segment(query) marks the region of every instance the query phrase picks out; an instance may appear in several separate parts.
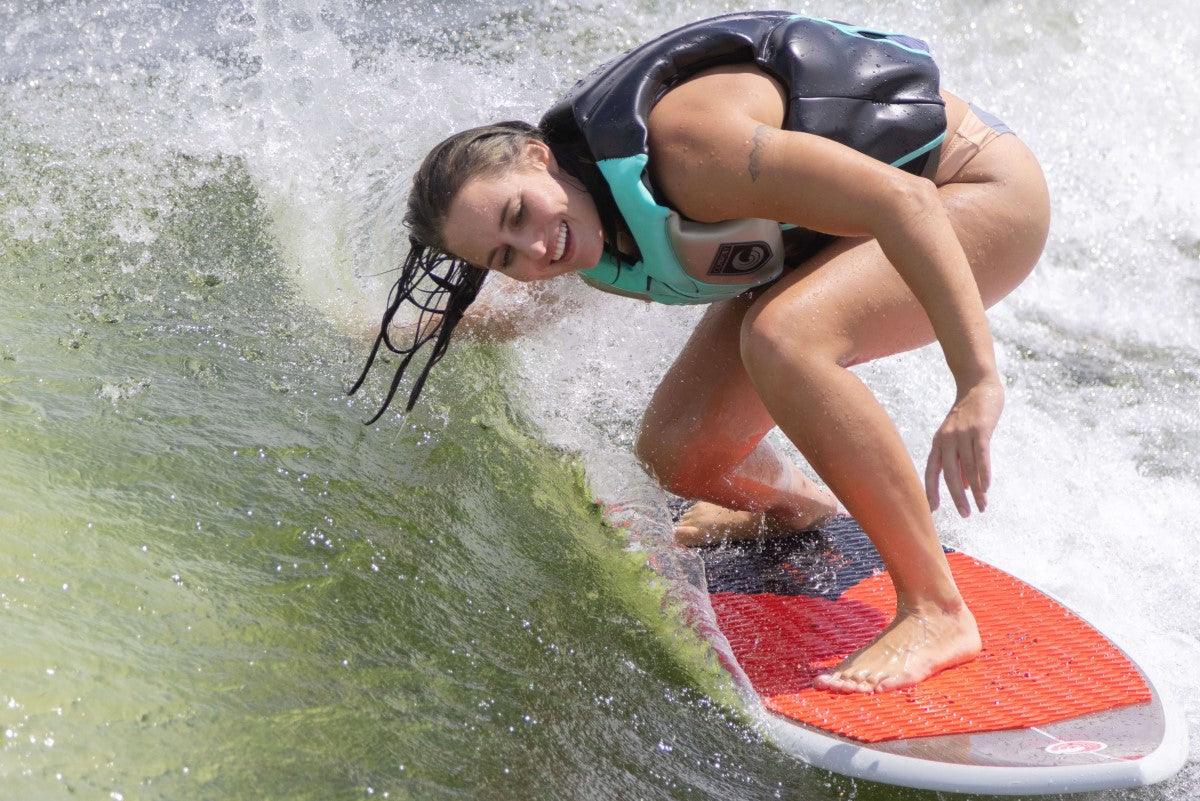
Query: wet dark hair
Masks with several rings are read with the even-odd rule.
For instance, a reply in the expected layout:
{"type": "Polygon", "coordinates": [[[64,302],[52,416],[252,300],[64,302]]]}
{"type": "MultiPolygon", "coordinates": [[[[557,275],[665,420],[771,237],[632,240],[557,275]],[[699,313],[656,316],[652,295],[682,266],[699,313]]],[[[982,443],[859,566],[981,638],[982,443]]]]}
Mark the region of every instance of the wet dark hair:
{"type": "Polygon", "coordinates": [[[433,367],[445,356],[453,333],[470,304],[476,299],[488,272],[448,253],[442,234],[451,201],[469,179],[499,175],[519,164],[523,147],[530,139],[543,139],[534,126],[518,121],[507,121],[463,131],[444,140],[429,152],[414,176],[404,221],[410,232],[409,251],[388,299],[377,337],[362,373],[348,393],[352,395],[362,386],[382,346],[402,357],[383,404],[367,424],[375,423],[389,407],[405,373],[416,354],[432,341],[433,347],[409,395],[405,410],[411,412],[433,367]],[[405,303],[413,306],[420,312],[410,343],[398,347],[388,334],[395,317],[405,303]]]}
{"type": "MultiPolygon", "coordinates": [[[[522,121],[505,121],[463,131],[444,140],[429,152],[414,176],[404,221],[410,232],[410,248],[396,283],[392,287],[377,337],[362,373],[349,391],[352,396],[362,386],[382,346],[402,357],[382,406],[366,424],[375,423],[389,407],[412,360],[431,341],[434,345],[409,395],[405,411],[412,411],[431,370],[447,352],[452,334],[481,289],[488,272],[450,254],[444,239],[444,226],[451,202],[469,179],[501,175],[520,164],[525,146],[531,139],[550,145],[560,167],[586,190],[596,202],[606,241],[617,242],[617,230],[623,227],[612,196],[594,163],[583,149],[553,146],[538,128],[522,121]],[[396,314],[407,303],[417,308],[419,315],[411,343],[398,348],[388,333],[396,314]]],[[[631,258],[617,253],[619,261],[631,258]]]]}
{"type": "Polygon", "coordinates": [[[487,271],[475,267],[461,259],[435,251],[414,238],[410,238],[410,251],[401,270],[401,276],[392,287],[377,337],[361,374],[347,394],[353,395],[362,386],[382,346],[403,357],[393,376],[388,392],[381,406],[365,424],[373,424],[385,413],[394,398],[404,374],[417,353],[433,340],[434,345],[409,395],[405,411],[412,410],[432,369],[446,353],[453,332],[482,287],[487,271]],[[404,347],[396,346],[389,334],[394,317],[406,302],[420,310],[411,341],[404,347]]]}

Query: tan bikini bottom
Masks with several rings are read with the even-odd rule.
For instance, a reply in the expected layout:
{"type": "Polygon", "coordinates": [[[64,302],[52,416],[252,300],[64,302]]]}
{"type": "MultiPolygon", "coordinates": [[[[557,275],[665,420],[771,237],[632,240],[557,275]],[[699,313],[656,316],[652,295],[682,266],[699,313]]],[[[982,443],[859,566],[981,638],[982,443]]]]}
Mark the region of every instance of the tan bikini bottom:
{"type": "Polygon", "coordinates": [[[985,147],[1000,136],[1013,133],[1009,127],[993,115],[971,104],[959,127],[942,145],[938,166],[934,178],[934,183],[939,186],[949,181],[972,159],[985,147]]]}

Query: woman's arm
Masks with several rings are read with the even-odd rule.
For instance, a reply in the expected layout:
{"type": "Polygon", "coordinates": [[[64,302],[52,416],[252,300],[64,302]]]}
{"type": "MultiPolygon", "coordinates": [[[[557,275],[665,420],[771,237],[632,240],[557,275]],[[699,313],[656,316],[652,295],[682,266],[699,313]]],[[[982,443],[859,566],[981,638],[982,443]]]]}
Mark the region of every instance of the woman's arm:
{"type": "MultiPolygon", "coordinates": [[[[536,330],[555,316],[557,310],[568,308],[568,301],[555,286],[556,282],[520,283],[497,273],[489,277],[476,301],[470,305],[455,331],[455,335],[490,342],[507,342],[536,330]]],[[[394,323],[391,336],[396,343],[409,342],[415,332],[415,320],[394,323]]],[[[373,341],[378,334],[378,327],[368,330],[366,338],[373,341]]]]}
{"type": "Polygon", "coordinates": [[[705,222],[748,216],[775,219],[839,236],[873,236],[928,315],[957,384],[957,403],[938,433],[926,475],[931,504],[936,505],[937,468],[946,467],[947,482],[961,511],[964,507],[958,464],[982,509],[989,478],[987,443],[1002,405],[1003,391],[996,371],[993,344],[979,290],[934,184],[819,136],[780,130],[786,107],[781,87],[763,73],[739,67],[715,70],[672,91],[655,108],[650,120],[651,154],[657,183],[683,214],[705,222]]]}
{"type": "Polygon", "coordinates": [[[496,342],[510,341],[536,330],[560,313],[567,301],[553,281],[521,283],[496,273],[490,277],[479,297],[468,309],[459,325],[459,330],[473,338],[496,342]]]}

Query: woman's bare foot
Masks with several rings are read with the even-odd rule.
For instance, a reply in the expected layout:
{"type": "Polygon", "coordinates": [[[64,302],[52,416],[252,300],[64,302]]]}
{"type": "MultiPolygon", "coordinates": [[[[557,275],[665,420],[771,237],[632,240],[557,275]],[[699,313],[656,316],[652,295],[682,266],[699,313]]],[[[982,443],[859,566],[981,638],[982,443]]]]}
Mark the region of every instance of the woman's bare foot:
{"type": "Polygon", "coordinates": [[[815,528],[838,512],[837,499],[830,491],[814,483],[797,470],[793,478],[793,502],[789,507],[763,512],[741,511],[702,501],[697,502],[682,515],[674,530],[675,539],[678,544],[689,547],[712,544],[727,540],[731,541],[766,538],[815,528]]]}
{"type": "Polygon", "coordinates": [[[971,660],[981,651],[981,644],[975,619],[965,604],[952,612],[941,609],[900,609],[890,625],[871,643],[847,657],[838,667],[815,678],[814,686],[834,691],[871,693],[911,686],[940,671],[971,660]]]}
{"type": "Polygon", "coordinates": [[[740,540],[760,538],[766,536],[765,518],[762,513],[730,509],[699,500],[684,512],[674,529],[675,541],[682,546],[691,547],[717,543],[723,540],[740,540]]]}

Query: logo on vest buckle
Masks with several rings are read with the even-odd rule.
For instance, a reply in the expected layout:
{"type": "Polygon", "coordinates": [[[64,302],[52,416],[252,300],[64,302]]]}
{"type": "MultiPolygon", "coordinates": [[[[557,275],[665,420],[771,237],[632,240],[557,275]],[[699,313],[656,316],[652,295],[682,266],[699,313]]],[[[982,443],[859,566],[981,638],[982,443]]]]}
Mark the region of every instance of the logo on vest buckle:
{"type": "Polygon", "coordinates": [[[768,262],[772,255],[772,250],[766,242],[760,241],[722,243],[708,271],[708,275],[742,275],[752,273],[768,262]]]}

